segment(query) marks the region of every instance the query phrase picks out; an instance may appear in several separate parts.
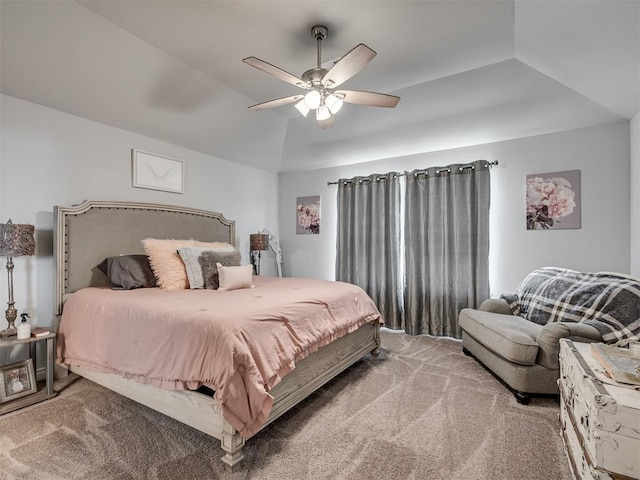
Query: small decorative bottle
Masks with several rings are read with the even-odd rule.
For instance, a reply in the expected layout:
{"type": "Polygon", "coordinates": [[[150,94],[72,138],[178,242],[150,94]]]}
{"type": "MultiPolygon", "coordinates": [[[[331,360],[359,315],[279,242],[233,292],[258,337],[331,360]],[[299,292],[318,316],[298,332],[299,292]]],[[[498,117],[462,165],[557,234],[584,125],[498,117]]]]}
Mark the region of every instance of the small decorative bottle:
{"type": "Polygon", "coordinates": [[[22,321],[18,324],[17,329],[17,340],[24,340],[30,338],[31,334],[31,327],[27,320],[29,317],[29,313],[22,313],[21,315],[22,321]]]}

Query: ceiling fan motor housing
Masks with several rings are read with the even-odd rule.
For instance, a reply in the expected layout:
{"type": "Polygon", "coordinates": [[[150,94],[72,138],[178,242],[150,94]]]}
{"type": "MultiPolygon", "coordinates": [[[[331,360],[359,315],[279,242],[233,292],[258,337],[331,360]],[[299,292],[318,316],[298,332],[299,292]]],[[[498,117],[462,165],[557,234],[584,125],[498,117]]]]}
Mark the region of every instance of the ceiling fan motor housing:
{"type": "Polygon", "coordinates": [[[321,86],[321,81],[323,77],[324,77],[328,70],[323,68],[315,68],[308,70],[301,75],[301,79],[305,82],[310,86],[321,86]]]}

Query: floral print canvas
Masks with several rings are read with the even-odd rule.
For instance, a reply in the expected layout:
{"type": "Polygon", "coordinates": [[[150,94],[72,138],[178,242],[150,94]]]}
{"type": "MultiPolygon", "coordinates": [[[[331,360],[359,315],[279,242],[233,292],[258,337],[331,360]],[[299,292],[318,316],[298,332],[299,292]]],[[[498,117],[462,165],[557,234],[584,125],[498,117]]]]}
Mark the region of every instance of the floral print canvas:
{"type": "Polygon", "coordinates": [[[526,176],[526,225],[528,230],[542,230],[577,229],[581,227],[580,188],[580,170],[558,172],[530,175],[526,176]]]}
{"type": "Polygon", "coordinates": [[[320,234],[320,195],[315,196],[297,197],[297,202],[296,213],[297,217],[296,226],[296,234],[320,234]]]}

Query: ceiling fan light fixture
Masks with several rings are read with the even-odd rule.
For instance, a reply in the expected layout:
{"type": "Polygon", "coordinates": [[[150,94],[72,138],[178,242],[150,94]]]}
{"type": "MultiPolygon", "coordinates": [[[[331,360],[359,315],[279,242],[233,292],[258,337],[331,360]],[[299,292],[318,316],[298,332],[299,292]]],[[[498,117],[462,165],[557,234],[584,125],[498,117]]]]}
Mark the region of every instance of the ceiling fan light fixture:
{"type": "Polygon", "coordinates": [[[315,25],[311,30],[312,37],[316,40],[317,50],[317,61],[316,66],[307,70],[299,77],[256,57],[243,58],[243,62],[255,68],[306,91],[304,95],[300,94],[276,99],[250,106],[249,108],[256,111],[293,104],[300,113],[306,117],[311,110],[315,110],[318,123],[322,129],[334,127],[335,117],[344,103],[392,108],[396,106],[401,97],[379,93],[354,90],[333,90],[355,75],[376,56],[376,52],[361,43],[339,58],[326,63],[324,68],[321,57],[321,43],[326,38],[328,31],[327,27],[323,25],[315,25]]]}
{"type": "Polygon", "coordinates": [[[295,104],[295,107],[305,118],[307,115],[311,109],[306,104],[304,99],[302,100],[301,100],[295,104]]]}
{"type": "Polygon", "coordinates": [[[325,104],[328,108],[331,114],[335,114],[340,110],[343,105],[343,100],[334,94],[332,93],[327,96],[325,100],[325,104]]]}
{"type": "Polygon", "coordinates": [[[325,105],[322,105],[317,108],[316,115],[316,119],[319,121],[327,120],[331,117],[331,113],[329,108],[325,105]]]}
{"type": "Polygon", "coordinates": [[[314,89],[308,92],[305,96],[303,100],[307,107],[311,110],[316,109],[320,106],[321,100],[321,93],[314,89]]]}

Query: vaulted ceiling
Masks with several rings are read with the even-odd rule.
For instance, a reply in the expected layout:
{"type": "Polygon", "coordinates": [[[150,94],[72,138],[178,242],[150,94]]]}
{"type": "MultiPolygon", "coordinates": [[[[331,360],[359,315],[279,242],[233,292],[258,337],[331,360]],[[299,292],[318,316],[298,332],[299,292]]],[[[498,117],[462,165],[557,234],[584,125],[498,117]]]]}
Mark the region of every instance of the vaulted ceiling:
{"type": "Polygon", "coordinates": [[[232,161],[275,172],[312,169],[491,142],[603,124],[631,118],[640,109],[640,1],[506,1],[325,1],[79,0],[0,0],[0,86],[2,93],[232,161]],[[334,128],[321,131],[313,118],[302,118],[292,105],[254,113],[247,106],[300,92],[297,88],[242,63],[243,58],[253,55],[297,75],[314,66],[317,48],[309,29],[316,24],[328,25],[329,33],[323,44],[323,60],[337,59],[359,43],[365,43],[379,54],[359,73],[344,84],[344,88],[390,93],[403,98],[395,109],[347,105],[337,114],[334,128]]]}

